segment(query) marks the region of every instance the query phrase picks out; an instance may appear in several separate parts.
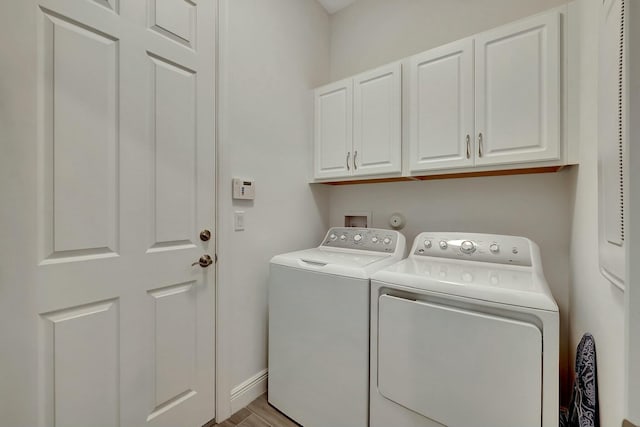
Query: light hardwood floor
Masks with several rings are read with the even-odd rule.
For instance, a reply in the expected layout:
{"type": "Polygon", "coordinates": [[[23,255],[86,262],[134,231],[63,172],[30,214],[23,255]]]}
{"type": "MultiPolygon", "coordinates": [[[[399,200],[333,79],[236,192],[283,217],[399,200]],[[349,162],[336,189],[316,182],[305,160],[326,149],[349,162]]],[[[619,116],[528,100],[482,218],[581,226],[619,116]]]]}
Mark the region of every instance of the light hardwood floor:
{"type": "Polygon", "coordinates": [[[237,412],[225,421],[219,424],[216,424],[212,427],[301,427],[292,421],[270,405],[268,403],[266,394],[263,394],[246,407],[237,412]]]}

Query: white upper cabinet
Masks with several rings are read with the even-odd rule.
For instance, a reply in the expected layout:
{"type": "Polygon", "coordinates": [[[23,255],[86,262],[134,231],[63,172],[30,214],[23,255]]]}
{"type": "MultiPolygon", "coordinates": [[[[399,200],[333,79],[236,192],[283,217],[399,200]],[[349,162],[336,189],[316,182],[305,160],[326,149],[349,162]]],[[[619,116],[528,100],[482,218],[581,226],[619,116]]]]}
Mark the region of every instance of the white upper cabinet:
{"type": "Polygon", "coordinates": [[[476,165],[490,165],[561,160],[561,58],[560,13],[554,11],[483,33],[475,36],[475,71],[476,155],[476,165]]]}
{"type": "Polygon", "coordinates": [[[352,118],[353,114],[352,79],[350,78],[320,88],[315,91],[315,178],[330,178],[350,176],[352,165],[351,153],[353,141],[353,128],[352,118]]]}
{"type": "Polygon", "coordinates": [[[401,112],[402,105],[401,98],[401,64],[398,62],[316,89],[315,94],[315,179],[340,178],[363,175],[400,173],[402,169],[401,112]]]}
{"type": "Polygon", "coordinates": [[[469,38],[427,51],[409,58],[409,164],[411,173],[437,169],[469,167],[474,165],[474,150],[473,146],[474,124],[473,97],[473,39],[469,38]]]}
{"type": "Polygon", "coordinates": [[[400,173],[402,168],[401,143],[401,90],[401,63],[394,63],[359,75],[354,78],[354,112],[353,175],[362,175],[396,173],[400,173]]]}
{"type": "Polygon", "coordinates": [[[569,25],[570,4],[546,12],[423,52],[402,60],[317,89],[315,93],[316,112],[315,149],[315,180],[326,181],[336,178],[354,180],[362,176],[385,178],[484,172],[512,169],[558,168],[576,162],[576,133],[572,110],[577,104],[577,86],[567,84],[567,73],[580,74],[573,52],[577,44],[576,27],[569,25]]]}

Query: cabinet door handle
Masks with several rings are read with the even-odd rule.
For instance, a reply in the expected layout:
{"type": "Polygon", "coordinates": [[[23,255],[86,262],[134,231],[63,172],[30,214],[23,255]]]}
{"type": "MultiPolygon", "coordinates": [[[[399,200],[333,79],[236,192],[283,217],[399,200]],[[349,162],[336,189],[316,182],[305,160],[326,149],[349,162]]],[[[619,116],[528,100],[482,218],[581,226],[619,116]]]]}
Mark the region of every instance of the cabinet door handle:
{"type": "Polygon", "coordinates": [[[350,171],[350,157],[351,153],[349,152],[348,151],[346,159],[346,163],[347,171],[350,171]]]}
{"type": "Polygon", "coordinates": [[[479,157],[483,158],[483,134],[481,133],[479,133],[478,139],[479,143],[479,147],[478,151],[479,157]]]}
{"type": "Polygon", "coordinates": [[[466,158],[469,159],[470,159],[470,154],[471,156],[470,149],[470,136],[468,133],[466,136],[466,158]]]}
{"type": "Polygon", "coordinates": [[[354,170],[358,170],[357,163],[356,164],[358,152],[357,149],[354,153],[353,162],[354,170]]]}

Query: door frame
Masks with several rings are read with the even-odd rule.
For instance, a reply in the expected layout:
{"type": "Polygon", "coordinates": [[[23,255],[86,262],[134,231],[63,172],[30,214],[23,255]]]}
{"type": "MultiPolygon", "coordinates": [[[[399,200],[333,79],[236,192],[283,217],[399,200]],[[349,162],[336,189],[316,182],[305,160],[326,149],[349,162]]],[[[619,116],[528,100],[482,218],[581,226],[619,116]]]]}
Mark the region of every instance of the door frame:
{"type": "Polygon", "coordinates": [[[222,124],[224,97],[226,92],[222,82],[227,80],[224,65],[227,48],[228,9],[224,0],[215,0],[216,19],[215,68],[215,116],[216,126],[215,131],[216,147],[216,191],[215,246],[216,256],[221,262],[216,264],[215,275],[215,312],[216,321],[215,332],[215,419],[218,424],[232,415],[231,404],[231,362],[232,354],[227,350],[232,345],[230,326],[233,320],[231,310],[227,310],[224,303],[231,299],[231,291],[224,285],[225,272],[224,267],[221,268],[225,258],[228,245],[224,238],[224,234],[219,227],[223,224],[221,210],[221,197],[222,189],[220,184],[222,180],[221,171],[221,161],[224,151],[220,142],[224,136],[225,129],[222,124]]]}
{"type": "Polygon", "coordinates": [[[627,9],[626,17],[628,32],[626,39],[628,43],[627,58],[629,66],[627,72],[628,79],[627,94],[629,100],[628,119],[628,196],[628,229],[629,237],[626,246],[627,285],[625,291],[625,370],[626,374],[625,395],[625,416],[636,425],[640,425],[640,366],[634,362],[640,359],[640,265],[633,261],[640,259],[640,249],[634,246],[632,242],[640,242],[640,146],[636,143],[640,142],[640,124],[634,118],[640,116],[640,77],[635,77],[640,75],[640,4],[634,1],[627,1],[625,5],[627,9]]]}

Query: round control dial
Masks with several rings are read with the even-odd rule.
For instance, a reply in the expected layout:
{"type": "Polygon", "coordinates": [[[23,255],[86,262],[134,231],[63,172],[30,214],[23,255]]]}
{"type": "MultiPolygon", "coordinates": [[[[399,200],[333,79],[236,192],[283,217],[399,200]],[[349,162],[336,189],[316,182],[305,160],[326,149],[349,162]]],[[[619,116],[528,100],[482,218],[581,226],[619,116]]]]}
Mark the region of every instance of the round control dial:
{"type": "Polygon", "coordinates": [[[378,243],[379,240],[377,236],[373,236],[375,237],[372,237],[371,241],[373,242],[371,243],[378,243]]]}
{"type": "Polygon", "coordinates": [[[392,241],[391,238],[387,237],[385,237],[383,241],[384,244],[387,245],[391,244],[392,241]]]}
{"type": "Polygon", "coordinates": [[[344,234],[340,236],[340,240],[343,241],[347,240],[346,239],[346,237],[344,234]]]}
{"type": "Polygon", "coordinates": [[[360,242],[362,239],[362,235],[360,234],[356,234],[353,239],[354,239],[355,242],[360,242]]]}
{"type": "Polygon", "coordinates": [[[494,254],[496,254],[500,252],[500,246],[496,243],[492,243],[489,247],[490,252],[494,254]]]}
{"type": "Polygon", "coordinates": [[[335,241],[337,238],[336,234],[334,234],[332,233],[329,237],[329,238],[331,241],[335,241]]]}
{"type": "Polygon", "coordinates": [[[460,248],[461,252],[465,253],[466,254],[471,254],[475,252],[476,250],[476,245],[474,242],[466,240],[468,241],[462,241],[460,248]]]}
{"type": "Polygon", "coordinates": [[[445,241],[443,240],[439,242],[439,246],[442,250],[446,250],[448,247],[448,243],[445,241]]]}
{"type": "Polygon", "coordinates": [[[425,248],[429,249],[430,248],[432,247],[432,243],[431,240],[425,240],[424,243],[425,248]]]}

